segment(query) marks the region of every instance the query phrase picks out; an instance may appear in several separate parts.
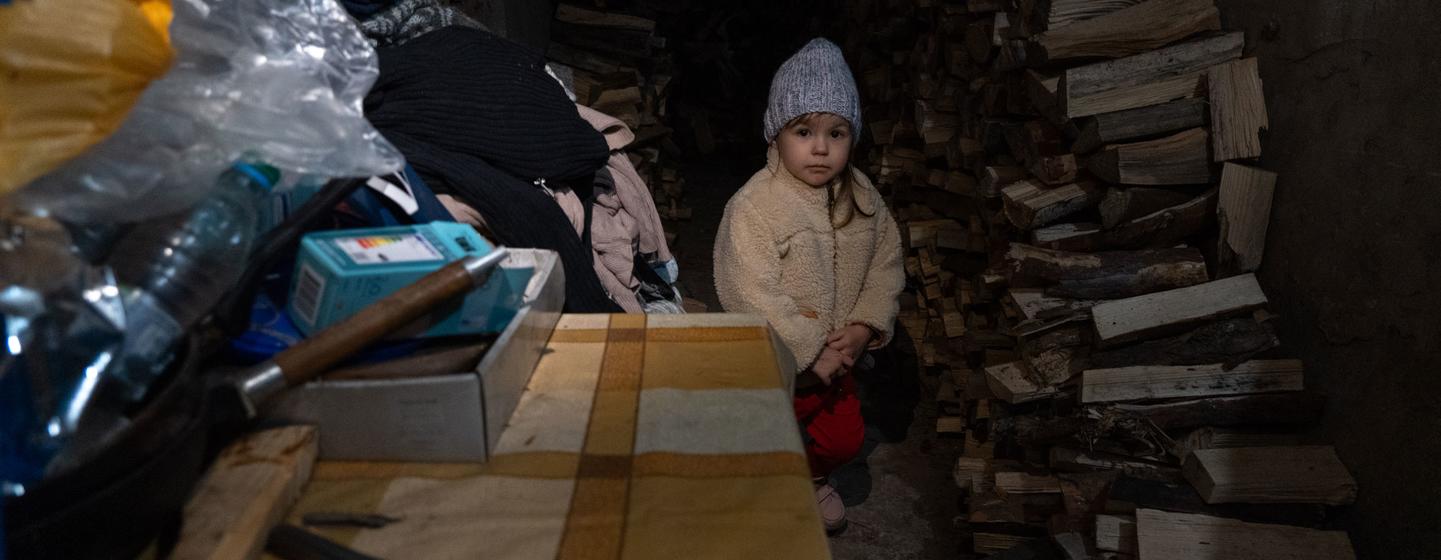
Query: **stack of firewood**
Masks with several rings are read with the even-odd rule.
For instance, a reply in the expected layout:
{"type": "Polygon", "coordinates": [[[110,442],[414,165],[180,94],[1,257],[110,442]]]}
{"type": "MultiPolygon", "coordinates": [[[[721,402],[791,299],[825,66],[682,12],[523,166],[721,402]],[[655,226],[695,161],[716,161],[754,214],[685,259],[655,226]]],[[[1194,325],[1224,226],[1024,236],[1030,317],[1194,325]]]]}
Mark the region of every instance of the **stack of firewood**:
{"type": "Polygon", "coordinates": [[[1244,34],[1224,31],[1213,0],[879,0],[853,4],[848,55],[857,67],[873,146],[865,162],[889,198],[905,240],[911,291],[903,298],[901,322],[915,340],[923,363],[939,378],[937,431],[966,438],[965,453],[955,467],[956,482],[969,492],[965,523],[974,536],[972,553],[1018,558],[1351,558],[1346,533],[1322,530],[1332,506],[1352,503],[1357,486],[1330,446],[1310,444],[1300,433],[1320,415],[1321,397],[1304,391],[1302,362],[1286,358],[1266,313],[1267,299],[1253,273],[1260,265],[1276,175],[1256,166],[1267,118],[1256,59],[1243,57],[1244,34]]]}
{"type": "Polygon", "coordinates": [[[636,139],[626,149],[634,165],[650,187],[658,209],[665,223],[668,242],[675,243],[674,221],[691,219],[692,210],[683,204],[684,182],[675,160],[679,150],[671,140],[672,127],[668,126],[667,101],[673,69],[667,38],[661,34],[655,18],[603,10],[593,5],[559,4],[551,27],[551,42],[546,54],[549,60],[564,67],[570,75],[568,81],[577,97],[577,102],[620,119],[636,133],[636,139]]]}

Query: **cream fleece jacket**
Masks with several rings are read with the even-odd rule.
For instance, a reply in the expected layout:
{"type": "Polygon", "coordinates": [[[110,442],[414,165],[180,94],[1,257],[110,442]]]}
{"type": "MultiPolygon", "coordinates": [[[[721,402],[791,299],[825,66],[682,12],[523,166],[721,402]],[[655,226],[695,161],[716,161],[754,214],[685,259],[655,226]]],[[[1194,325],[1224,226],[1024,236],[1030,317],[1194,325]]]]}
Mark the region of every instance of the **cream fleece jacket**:
{"type": "Polygon", "coordinates": [[[879,193],[865,176],[852,168],[857,179],[854,189],[857,204],[862,210],[844,228],[833,229],[827,207],[827,191],[810,186],[791,175],[780,162],[776,148],[769,149],[767,166],[755,174],[728,202],[717,235],[714,253],[714,277],[720,302],[725,311],[757,313],[768,319],[797,360],[800,373],[810,368],[824,348],[830,331],[852,324],[864,324],[881,335],[871,345],[873,349],[889,343],[899,308],[898,297],[904,286],[903,258],[898,230],[879,193]]]}

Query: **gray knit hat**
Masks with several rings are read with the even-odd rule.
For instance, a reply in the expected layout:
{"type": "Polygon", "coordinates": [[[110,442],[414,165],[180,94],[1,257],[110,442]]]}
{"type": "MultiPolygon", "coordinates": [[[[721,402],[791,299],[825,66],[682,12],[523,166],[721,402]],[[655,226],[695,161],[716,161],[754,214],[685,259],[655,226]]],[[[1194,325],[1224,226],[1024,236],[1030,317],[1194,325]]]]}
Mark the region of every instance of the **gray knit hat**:
{"type": "Polygon", "coordinates": [[[829,112],[845,118],[851,124],[853,144],[859,139],[861,131],[861,113],[856,83],[839,47],[826,39],[818,38],[809,42],[778,69],[771,84],[768,106],[764,116],[764,132],[767,143],[773,141],[780,130],[795,117],[815,112],[829,112]]]}

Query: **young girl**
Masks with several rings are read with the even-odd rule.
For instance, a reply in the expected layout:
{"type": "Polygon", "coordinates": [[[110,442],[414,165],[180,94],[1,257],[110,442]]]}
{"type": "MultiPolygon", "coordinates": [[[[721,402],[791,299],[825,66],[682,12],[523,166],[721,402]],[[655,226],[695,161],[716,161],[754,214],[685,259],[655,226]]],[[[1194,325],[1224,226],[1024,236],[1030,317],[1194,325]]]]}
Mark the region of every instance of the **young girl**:
{"type": "Polygon", "coordinates": [[[878,192],[863,174],[848,164],[862,125],[856,85],[837,45],[816,38],[783,64],[773,79],[764,124],[769,149],[767,166],[755,174],[728,203],[718,231],[714,256],[715,283],[724,310],[761,314],[773,325],[800,366],[794,405],[802,427],[819,507],[828,531],[837,532],[845,527],[845,509],[825,476],[858,455],[865,430],[850,370],[866,350],[880,348],[890,341],[904,279],[899,233],[878,192]]]}

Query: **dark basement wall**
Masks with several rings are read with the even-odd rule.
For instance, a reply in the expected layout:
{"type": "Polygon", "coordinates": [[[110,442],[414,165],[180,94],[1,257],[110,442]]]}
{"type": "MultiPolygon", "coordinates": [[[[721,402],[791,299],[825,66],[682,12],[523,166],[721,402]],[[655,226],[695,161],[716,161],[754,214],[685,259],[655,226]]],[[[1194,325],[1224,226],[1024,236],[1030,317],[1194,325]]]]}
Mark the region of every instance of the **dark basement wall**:
{"type": "Polygon", "coordinates": [[[1425,1],[1259,0],[1218,0],[1227,28],[1246,30],[1249,56],[1259,56],[1271,126],[1261,166],[1279,173],[1261,281],[1282,319],[1281,339],[1306,362],[1309,382],[1329,397],[1323,429],[1360,483],[1360,496],[1348,523],[1361,558],[1441,558],[1441,332],[1441,110],[1441,8],[1425,1]]]}

